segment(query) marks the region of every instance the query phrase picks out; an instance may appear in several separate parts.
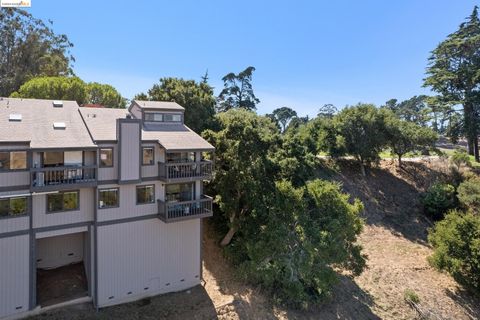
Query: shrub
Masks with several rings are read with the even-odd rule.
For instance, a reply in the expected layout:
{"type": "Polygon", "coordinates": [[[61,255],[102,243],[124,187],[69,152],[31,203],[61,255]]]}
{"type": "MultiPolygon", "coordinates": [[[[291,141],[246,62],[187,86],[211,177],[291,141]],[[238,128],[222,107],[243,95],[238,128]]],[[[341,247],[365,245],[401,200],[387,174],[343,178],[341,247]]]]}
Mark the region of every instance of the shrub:
{"type": "Polygon", "coordinates": [[[414,290],[410,289],[406,289],[404,292],[404,299],[407,303],[411,303],[418,304],[420,301],[420,299],[418,295],[414,290]]]}
{"type": "Polygon", "coordinates": [[[442,219],[445,214],[449,209],[454,209],[456,201],[455,193],[455,189],[452,185],[443,183],[435,183],[429,188],[422,198],[422,204],[423,204],[425,213],[433,219],[438,220],[442,219]]]}
{"type": "Polygon", "coordinates": [[[458,195],[458,199],[462,207],[475,213],[480,213],[480,178],[472,178],[461,183],[457,190],[458,195]]]}
{"type": "Polygon", "coordinates": [[[462,166],[469,166],[471,165],[471,161],[469,156],[466,151],[467,150],[461,149],[456,149],[450,158],[451,163],[455,165],[458,171],[459,170],[460,170],[462,166]]]}
{"type": "Polygon", "coordinates": [[[480,216],[469,213],[464,214],[456,210],[452,210],[446,215],[444,220],[438,222],[430,233],[428,239],[434,249],[433,255],[429,257],[430,264],[439,270],[443,270],[448,272],[460,283],[464,285],[475,293],[480,294],[480,216]]]}

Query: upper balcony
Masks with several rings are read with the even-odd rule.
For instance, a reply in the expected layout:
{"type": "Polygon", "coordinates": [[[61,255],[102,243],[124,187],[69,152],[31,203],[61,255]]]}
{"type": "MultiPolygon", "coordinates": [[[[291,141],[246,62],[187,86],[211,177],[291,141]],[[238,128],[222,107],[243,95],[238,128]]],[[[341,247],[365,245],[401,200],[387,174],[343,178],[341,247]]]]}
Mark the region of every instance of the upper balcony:
{"type": "Polygon", "coordinates": [[[212,178],[213,168],[213,162],[209,160],[202,160],[200,161],[193,161],[171,162],[163,163],[165,162],[159,162],[158,165],[159,179],[166,183],[177,182],[182,182],[196,180],[208,180],[212,178]]]}
{"type": "Polygon", "coordinates": [[[89,166],[67,166],[57,167],[33,168],[30,170],[31,176],[31,191],[48,191],[68,188],[93,187],[97,186],[97,168],[94,164],[89,166]]]}
{"type": "Polygon", "coordinates": [[[212,197],[204,195],[202,195],[201,199],[186,201],[173,201],[165,202],[158,199],[159,215],[159,219],[166,223],[175,222],[183,220],[211,217],[213,215],[212,204],[212,197]]]}

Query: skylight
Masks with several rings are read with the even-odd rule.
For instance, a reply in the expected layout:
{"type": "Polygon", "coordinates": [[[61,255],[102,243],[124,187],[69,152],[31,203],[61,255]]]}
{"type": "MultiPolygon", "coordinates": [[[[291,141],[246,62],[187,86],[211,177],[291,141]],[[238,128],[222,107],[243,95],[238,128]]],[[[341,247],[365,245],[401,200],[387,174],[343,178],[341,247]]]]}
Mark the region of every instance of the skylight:
{"type": "Polygon", "coordinates": [[[22,115],[20,114],[10,114],[9,117],[9,121],[21,121],[22,119],[22,115]]]}
{"type": "Polygon", "coordinates": [[[56,101],[53,101],[53,106],[56,107],[63,107],[63,101],[58,100],[54,100],[56,101]]]}
{"type": "Polygon", "coordinates": [[[54,129],[66,129],[66,125],[65,122],[54,122],[53,125],[54,129]]]}

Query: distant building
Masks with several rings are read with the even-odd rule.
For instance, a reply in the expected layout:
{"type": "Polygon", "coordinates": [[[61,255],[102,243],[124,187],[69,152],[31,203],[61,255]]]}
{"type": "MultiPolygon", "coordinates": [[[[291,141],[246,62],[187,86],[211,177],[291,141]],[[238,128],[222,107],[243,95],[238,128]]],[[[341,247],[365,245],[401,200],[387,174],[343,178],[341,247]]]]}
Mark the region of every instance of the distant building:
{"type": "Polygon", "coordinates": [[[184,108],[173,102],[133,101],[128,109],[80,108],[74,101],[61,101],[2,98],[0,105],[0,318],[24,313],[42,307],[75,299],[91,300],[96,307],[103,307],[168,292],[182,290],[199,284],[202,276],[201,257],[201,218],[212,216],[212,199],[203,193],[203,181],[212,178],[214,147],[184,125],[184,108]]]}

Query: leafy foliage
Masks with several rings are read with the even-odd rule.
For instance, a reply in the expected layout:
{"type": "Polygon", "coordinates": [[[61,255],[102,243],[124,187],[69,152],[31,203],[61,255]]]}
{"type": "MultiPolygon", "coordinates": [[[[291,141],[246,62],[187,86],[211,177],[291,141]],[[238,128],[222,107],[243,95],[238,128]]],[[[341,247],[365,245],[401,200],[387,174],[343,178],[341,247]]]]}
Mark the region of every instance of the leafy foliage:
{"type": "Polygon", "coordinates": [[[365,261],[361,253],[361,246],[354,244],[363,227],[359,214],[363,207],[359,200],[350,203],[348,195],[341,193],[339,186],[333,183],[319,180],[315,180],[302,187],[296,189],[289,182],[283,181],[276,183],[273,195],[268,200],[267,212],[257,212],[255,228],[249,229],[241,241],[246,243],[244,247],[246,259],[239,266],[246,278],[262,285],[271,290],[275,298],[283,303],[298,306],[306,306],[327,297],[337,277],[334,266],[350,269],[354,274],[359,274],[365,266],[365,261]]]}
{"type": "Polygon", "coordinates": [[[352,107],[348,107],[342,110],[334,119],[334,126],[335,130],[342,138],[343,147],[345,148],[346,153],[351,155],[360,163],[363,175],[365,175],[365,170],[364,166],[379,159],[379,154],[387,144],[387,139],[385,125],[385,118],[388,114],[382,110],[378,110],[374,105],[368,104],[359,104],[352,107]]]}
{"type": "Polygon", "coordinates": [[[453,185],[442,183],[435,183],[429,188],[422,198],[422,204],[423,204],[425,213],[435,220],[439,220],[442,219],[447,211],[454,208],[456,204],[455,189],[453,185]]]}
{"type": "Polygon", "coordinates": [[[478,16],[478,8],[475,6],[474,10],[466,22],[462,23],[457,31],[451,34],[433,50],[432,55],[429,59],[429,65],[427,69],[427,77],[424,82],[424,86],[429,86],[435,91],[442,95],[442,99],[452,105],[459,104],[463,104],[463,114],[464,118],[463,122],[464,130],[467,136],[470,154],[475,153],[476,160],[479,161],[478,150],[478,119],[480,95],[480,78],[478,74],[480,67],[480,20],[478,16]]]}
{"type": "Polygon", "coordinates": [[[53,100],[73,100],[81,105],[86,103],[97,104],[112,108],[125,108],[126,104],[126,100],[110,85],[93,82],[88,84],[77,77],[38,77],[30,80],[25,83],[15,92],[11,94],[11,97],[22,98],[50,99],[53,100]]]}
{"type": "Polygon", "coordinates": [[[52,29],[39,19],[35,19],[32,15],[23,10],[11,8],[2,8],[0,11],[0,96],[10,96],[11,93],[19,89],[24,82],[33,77],[40,76],[61,76],[72,75],[71,62],[75,60],[70,54],[70,49],[73,45],[64,34],[55,34],[52,29]]]}
{"type": "Polygon", "coordinates": [[[222,79],[224,83],[224,88],[220,93],[218,99],[218,111],[227,111],[233,108],[242,108],[248,110],[255,110],[257,105],[260,101],[254,94],[252,83],[253,73],[256,68],[250,66],[237,74],[233,73],[226,74],[222,79]]]}
{"type": "Polygon", "coordinates": [[[458,186],[457,191],[457,196],[460,204],[463,208],[476,214],[480,214],[480,178],[476,177],[467,180],[463,182],[458,186]]]}
{"type": "Polygon", "coordinates": [[[283,107],[273,110],[272,114],[268,115],[267,116],[271,118],[274,121],[281,126],[281,131],[285,133],[287,126],[293,118],[297,117],[297,115],[296,111],[288,107],[283,107]]]}
{"type": "Polygon", "coordinates": [[[429,262],[438,269],[447,271],[459,282],[478,294],[480,294],[480,216],[469,213],[464,214],[456,210],[452,210],[446,215],[444,220],[437,222],[434,228],[428,237],[430,243],[434,249],[433,255],[429,257],[429,262]]]}
{"type": "Polygon", "coordinates": [[[426,126],[431,119],[431,115],[432,110],[426,102],[428,97],[424,95],[415,96],[407,100],[397,103],[397,99],[392,99],[388,101],[384,107],[392,111],[399,119],[404,120],[408,122],[413,123],[419,126],[426,126]]]}
{"type": "Polygon", "coordinates": [[[319,118],[327,118],[331,119],[338,111],[336,107],[332,104],[326,104],[319,108],[317,116],[319,118]]]}
{"type": "Polygon", "coordinates": [[[204,130],[212,127],[213,118],[215,111],[215,99],[212,88],[206,81],[198,82],[194,80],[187,80],[179,78],[161,78],[159,84],[154,84],[147,94],[142,93],[137,95],[134,99],[143,100],[166,101],[174,101],[181,105],[185,108],[185,124],[195,131],[200,133],[204,130]]]}
{"type": "Polygon", "coordinates": [[[471,161],[469,156],[465,150],[463,149],[456,149],[450,158],[450,161],[456,166],[457,170],[460,170],[462,166],[469,166],[471,165],[471,161]]]}

